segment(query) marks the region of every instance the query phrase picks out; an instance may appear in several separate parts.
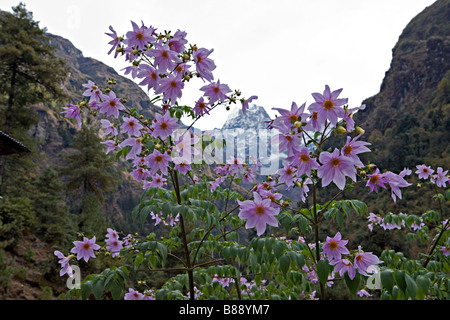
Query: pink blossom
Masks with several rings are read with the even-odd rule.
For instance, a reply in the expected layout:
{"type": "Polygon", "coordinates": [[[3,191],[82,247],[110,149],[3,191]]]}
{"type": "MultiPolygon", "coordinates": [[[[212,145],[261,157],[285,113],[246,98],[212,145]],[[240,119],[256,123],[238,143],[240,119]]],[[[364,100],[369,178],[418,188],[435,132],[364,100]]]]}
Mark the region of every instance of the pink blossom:
{"type": "Polygon", "coordinates": [[[183,31],[177,30],[174,34],[172,38],[167,42],[167,44],[171,50],[177,52],[177,53],[181,53],[184,51],[185,45],[188,41],[185,39],[187,34],[187,33],[183,31]]]}
{"type": "Polygon", "coordinates": [[[136,46],[140,49],[143,50],[148,43],[153,43],[155,42],[155,38],[153,37],[153,33],[155,29],[151,27],[149,28],[143,25],[143,23],[140,28],[135,22],[131,21],[133,29],[133,31],[130,31],[126,33],[126,37],[128,37],[123,41],[130,47],[136,46]]]}
{"type": "Polygon", "coordinates": [[[428,179],[428,177],[434,173],[434,170],[429,166],[427,166],[424,164],[420,165],[416,165],[417,171],[414,172],[417,174],[418,174],[420,179],[428,179]]]}
{"type": "Polygon", "coordinates": [[[253,192],[254,200],[249,200],[243,201],[237,200],[240,207],[239,218],[243,219],[247,219],[245,227],[248,229],[256,227],[257,231],[257,235],[259,236],[265,232],[267,224],[273,226],[278,226],[278,222],[275,216],[279,214],[279,209],[272,207],[270,199],[262,199],[260,195],[256,192],[253,192]]]}
{"type": "Polygon", "coordinates": [[[288,161],[283,162],[284,167],[278,170],[277,173],[279,175],[278,182],[281,183],[285,183],[288,188],[293,185],[293,183],[295,176],[296,171],[294,167],[290,165],[288,161]]]}
{"type": "Polygon", "coordinates": [[[283,132],[287,129],[288,132],[292,126],[293,127],[295,122],[299,121],[304,123],[310,114],[304,112],[305,107],[305,103],[298,107],[296,103],[292,101],[291,109],[287,110],[280,108],[273,108],[271,109],[276,110],[282,115],[275,118],[274,123],[273,121],[273,126],[283,132]]]}
{"type": "Polygon", "coordinates": [[[323,252],[328,255],[327,256],[330,261],[334,259],[336,260],[340,260],[341,258],[341,254],[349,254],[349,253],[348,249],[344,246],[348,243],[348,240],[341,240],[341,236],[340,232],[337,232],[335,236],[331,238],[327,236],[325,244],[323,246],[323,252]]]}
{"type": "Polygon", "coordinates": [[[344,276],[345,273],[347,273],[350,279],[354,279],[356,275],[356,270],[352,263],[347,259],[344,259],[340,260],[335,260],[330,262],[330,264],[335,266],[334,271],[335,272],[340,274],[340,276],[344,276]]]}
{"type": "Polygon", "coordinates": [[[363,275],[368,276],[366,272],[369,267],[378,264],[382,263],[383,262],[379,260],[377,256],[370,252],[363,252],[359,246],[359,251],[354,260],[354,264],[358,270],[359,273],[363,275]]]}
{"type": "Polygon", "coordinates": [[[194,110],[196,116],[201,115],[202,117],[205,113],[208,114],[209,114],[210,107],[208,103],[204,101],[203,97],[201,97],[196,103],[194,109],[193,107],[193,112],[194,110]]]}
{"type": "Polygon", "coordinates": [[[313,93],[312,95],[315,100],[316,101],[309,106],[309,110],[312,112],[317,112],[318,122],[321,124],[325,123],[326,120],[329,120],[333,125],[337,125],[338,118],[344,118],[345,112],[342,106],[348,102],[348,98],[342,99],[338,99],[339,94],[343,91],[339,89],[332,92],[331,91],[328,85],[326,85],[323,94],[317,93],[313,93]]]}
{"type": "Polygon", "coordinates": [[[209,50],[208,50],[204,48],[199,48],[193,52],[193,58],[196,66],[196,70],[200,77],[201,78],[210,82],[214,79],[212,72],[216,67],[212,59],[208,58],[209,56],[213,51],[213,49],[209,50]]]}
{"type": "Polygon", "coordinates": [[[314,169],[319,169],[320,165],[315,158],[311,158],[309,152],[308,148],[304,147],[300,147],[299,151],[294,151],[293,155],[287,158],[291,165],[298,168],[297,176],[300,177],[304,174],[311,178],[311,171],[314,169]]]}
{"type": "Polygon", "coordinates": [[[164,154],[155,149],[152,154],[148,155],[145,159],[146,161],[147,167],[149,167],[152,175],[156,173],[159,169],[160,170],[162,174],[167,175],[168,173],[168,168],[169,162],[171,158],[168,154],[164,153],[164,154]]]}
{"type": "Polygon", "coordinates": [[[444,171],[443,172],[443,168],[439,167],[438,167],[435,175],[432,175],[430,180],[431,182],[436,184],[439,187],[446,187],[446,183],[450,180],[449,179],[447,176],[448,170],[444,171]]]}
{"type": "Polygon", "coordinates": [[[120,251],[123,247],[123,241],[121,241],[116,238],[110,238],[104,241],[107,244],[106,249],[112,252],[112,257],[116,257],[116,256],[120,255],[120,251]]]}
{"type": "Polygon", "coordinates": [[[156,88],[158,84],[158,82],[160,78],[157,70],[151,66],[146,64],[140,64],[139,67],[137,77],[139,78],[143,78],[143,80],[138,84],[142,86],[148,85],[147,86],[148,91],[152,88],[156,88]]]}
{"type": "MultiPolygon", "coordinates": [[[[113,39],[109,42],[107,43],[110,44],[112,46],[108,53],[108,55],[119,46],[120,42],[120,38],[118,37],[117,33],[113,28],[112,26],[109,26],[109,31],[110,29],[111,33],[104,33],[113,39]]],[[[115,51],[114,59],[115,58],[116,58],[118,54],[118,51],[115,51]]]]}
{"type": "Polygon", "coordinates": [[[355,166],[359,166],[364,167],[364,165],[361,161],[357,155],[361,153],[369,152],[372,151],[365,146],[370,145],[370,143],[362,141],[357,141],[357,139],[362,135],[358,135],[358,136],[352,139],[350,138],[352,137],[347,136],[347,140],[344,146],[341,150],[341,154],[344,156],[348,157],[353,160],[355,166]]]}
{"type": "Polygon", "coordinates": [[[82,123],[81,120],[81,113],[80,108],[76,105],[72,104],[68,104],[68,107],[63,107],[64,111],[60,112],[63,113],[68,118],[73,118],[77,120],[77,124],[78,128],[81,128],[82,123]]]}
{"type": "Polygon", "coordinates": [[[169,112],[164,114],[165,115],[157,114],[156,113],[155,118],[151,127],[153,131],[151,135],[155,138],[159,137],[162,139],[164,139],[171,135],[179,126],[175,117],[171,117],[169,112]]]}
{"type": "Polygon", "coordinates": [[[104,113],[109,117],[109,116],[113,116],[118,119],[119,114],[119,110],[124,110],[125,108],[122,103],[121,103],[119,98],[117,98],[115,93],[111,89],[108,96],[104,95],[104,101],[100,104],[99,108],[99,112],[104,113]]]}
{"type": "Polygon", "coordinates": [[[158,80],[158,85],[155,89],[155,93],[158,94],[163,93],[163,99],[166,101],[170,101],[174,105],[177,99],[181,98],[182,94],[182,89],[184,88],[184,84],[181,79],[181,77],[172,74],[164,78],[158,80]]]}
{"type": "Polygon", "coordinates": [[[395,203],[397,197],[401,199],[402,199],[402,196],[400,188],[403,187],[407,187],[411,185],[410,183],[403,179],[402,175],[398,174],[398,175],[393,173],[389,171],[387,171],[384,176],[391,189],[391,195],[395,203]]]}
{"type": "Polygon", "coordinates": [[[121,127],[122,133],[126,133],[130,136],[139,137],[141,136],[141,132],[140,130],[144,128],[143,125],[141,125],[137,119],[132,116],[128,117],[123,117],[123,122],[124,122],[121,127]]]}
{"type": "Polygon", "coordinates": [[[138,291],[135,290],[131,288],[129,288],[129,292],[124,295],[124,300],[144,300],[144,295],[138,291]]]}
{"type": "Polygon", "coordinates": [[[254,95],[246,99],[241,99],[242,107],[242,111],[244,115],[246,115],[246,111],[249,107],[250,102],[252,102],[254,100],[258,99],[258,96],[254,95]]]}
{"type": "Polygon", "coordinates": [[[177,52],[170,50],[170,47],[167,45],[156,44],[154,49],[149,50],[144,53],[149,56],[155,58],[155,65],[157,65],[160,72],[163,73],[168,70],[170,72],[176,69],[177,64],[182,62],[178,56],[177,52]]]}
{"type": "Polygon", "coordinates": [[[101,119],[102,127],[105,131],[104,134],[107,135],[117,136],[118,132],[118,131],[115,125],[111,123],[108,119],[101,119]]]}
{"type": "Polygon", "coordinates": [[[209,103],[212,104],[219,100],[223,102],[227,99],[227,95],[226,94],[231,92],[231,89],[225,84],[221,84],[219,79],[216,83],[211,83],[200,88],[200,90],[204,92],[204,94],[210,98],[209,103]]]}
{"type": "Polygon", "coordinates": [[[70,250],[72,251],[70,252],[78,254],[77,255],[77,260],[79,260],[83,258],[87,263],[90,257],[95,258],[94,250],[96,250],[100,249],[100,246],[95,243],[97,237],[93,236],[93,238],[89,239],[85,237],[83,237],[83,241],[75,241],[72,243],[76,246],[70,250]]]}
{"type": "Polygon", "coordinates": [[[367,176],[369,179],[366,184],[370,189],[369,193],[375,191],[377,194],[378,192],[378,187],[382,187],[382,188],[386,189],[385,183],[387,183],[387,179],[385,178],[384,174],[381,174],[378,168],[377,168],[374,174],[368,175],[367,176]]]}
{"type": "Polygon", "coordinates": [[[112,140],[108,140],[100,143],[103,144],[107,146],[106,154],[107,154],[115,150],[116,146],[115,142],[112,140]]]}
{"type": "Polygon", "coordinates": [[[129,150],[126,156],[126,160],[133,159],[136,155],[141,153],[142,149],[142,143],[141,145],[142,140],[141,138],[137,138],[131,137],[133,138],[128,138],[123,141],[123,142],[119,144],[119,148],[123,148],[128,146],[132,147],[130,151],[129,150]]]}
{"type": "Polygon", "coordinates": [[[326,152],[322,152],[319,157],[319,160],[322,165],[318,170],[318,174],[319,178],[322,178],[322,186],[324,187],[328,185],[332,180],[339,189],[343,190],[345,188],[345,184],[346,176],[350,177],[354,181],[356,181],[356,169],[353,163],[353,160],[339,154],[339,150],[336,148],[332,153],[326,152]]]}
{"type": "Polygon", "coordinates": [[[181,173],[182,175],[186,175],[188,171],[192,170],[191,166],[190,165],[186,159],[181,157],[176,157],[172,159],[174,163],[175,164],[174,169],[181,173]]]}
{"type": "Polygon", "coordinates": [[[71,277],[73,276],[73,271],[70,265],[69,266],[69,262],[72,257],[72,256],[65,257],[60,251],[56,250],[55,252],[54,250],[54,255],[58,257],[59,259],[58,263],[61,265],[60,276],[62,276],[67,273],[68,276],[71,277]]]}

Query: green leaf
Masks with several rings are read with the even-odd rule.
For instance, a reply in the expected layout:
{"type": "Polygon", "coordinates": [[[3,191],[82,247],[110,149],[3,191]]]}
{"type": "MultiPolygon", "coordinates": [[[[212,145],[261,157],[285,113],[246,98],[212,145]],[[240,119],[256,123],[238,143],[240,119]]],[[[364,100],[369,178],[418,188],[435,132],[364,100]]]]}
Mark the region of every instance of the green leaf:
{"type": "Polygon", "coordinates": [[[83,300],[87,300],[88,299],[90,294],[92,290],[92,281],[86,281],[80,285],[82,298],[83,300]]]}
{"type": "Polygon", "coordinates": [[[431,282],[429,278],[428,277],[419,275],[416,279],[416,283],[418,288],[418,297],[419,295],[422,300],[425,297],[431,285],[431,282]]]}
{"type": "Polygon", "coordinates": [[[401,291],[404,293],[406,292],[406,286],[407,286],[405,278],[405,272],[401,270],[395,270],[394,274],[394,278],[396,283],[401,291]]]}
{"type": "Polygon", "coordinates": [[[100,300],[102,296],[104,289],[104,278],[100,278],[95,281],[94,280],[93,287],[93,291],[95,298],[95,299],[100,300]]]}
{"type": "Polygon", "coordinates": [[[291,260],[289,256],[290,255],[284,254],[280,257],[279,261],[280,265],[280,269],[285,275],[289,269],[290,264],[291,260]]]}
{"type": "Polygon", "coordinates": [[[326,284],[326,283],[328,280],[328,276],[330,271],[330,267],[328,261],[326,260],[319,260],[316,267],[317,267],[317,273],[319,280],[322,284],[326,284]]]}
{"type": "Polygon", "coordinates": [[[416,282],[414,280],[409,274],[405,273],[406,290],[406,294],[413,299],[416,297],[418,289],[416,282]]]}
{"type": "Polygon", "coordinates": [[[381,271],[380,275],[382,287],[385,288],[391,295],[394,284],[393,270],[387,269],[382,271],[381,271]]]}
{"type": "Polygon", "coordinates": [[[121,298],[122,290],[123,288],[121,283],[115,279],[114,280],[112,284],[111,293],[111,294],[114,300],[117,300],[121,298]]]}
{"type": "Polygon", "coordinates": [[[353,296],[356,296],[356,293],[360,286],[360,274],[357,272],[354,278],[352,279],[351,280],[347,273],[344,274],[344,279],[347,286],[347,287],[353,296]]]}
{"type": "Polygon", "coordinates": [[[273,251],[275,255],[276,258],[279,258],[281,255],[285,247],[285,244],[281,241],[279,241],[275,243],[273,247],[273,251]]]}

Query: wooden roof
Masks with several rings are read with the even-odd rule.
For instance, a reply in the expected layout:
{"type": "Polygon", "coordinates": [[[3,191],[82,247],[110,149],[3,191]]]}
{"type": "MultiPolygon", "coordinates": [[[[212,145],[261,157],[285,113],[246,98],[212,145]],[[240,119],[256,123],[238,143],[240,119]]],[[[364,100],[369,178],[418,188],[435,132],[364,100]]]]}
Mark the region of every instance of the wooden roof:
{"type": "Polygon", "coordinates": [[[7,155],[15,153],[29,152],[31,151],[22,144],[5,133],[1,131],[0,132],[0,155],[7,155]]]}

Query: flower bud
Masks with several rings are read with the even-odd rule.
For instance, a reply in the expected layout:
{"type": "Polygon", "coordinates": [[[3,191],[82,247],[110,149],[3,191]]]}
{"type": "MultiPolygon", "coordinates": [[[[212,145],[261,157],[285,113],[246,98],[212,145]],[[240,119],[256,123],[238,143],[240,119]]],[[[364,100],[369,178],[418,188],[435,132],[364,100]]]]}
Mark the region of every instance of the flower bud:
{"type": "Polygon", "coordinates": [[[360,174],[361,177],[364,178],[366,177],[366,171],[361,171],[360,174]]]}
{"type": "Polygon", "coordinates": [[[358,135],[362,134],[361,135],[365,133],[365,129],[364,131],[361,127],[357,126],[355,129],[356,134],[358,135]]]}
{"type": "Polygon", "coordinates": [[[421,187],[421,183],[417,183],[417,188],[420,189],[421,187]]]}
{"type": "Polygon", "coordinates": [[[301,121],[296,121],[294,124],[295,127],[297,128],[301,128],[302,126],[302,125],[301,121]]]}
{"type": "Polygon", "coordinates": [[[342,126],[338,126],[336,129],[336,132],[339,134],[344,134],[348,131],[342,126]]]}
{"type": "Polygon", "coordinates": [[[377,166],[374,164],[369,164],[368,167],[369,170],[373,171],[377,169],[377,166]]]}

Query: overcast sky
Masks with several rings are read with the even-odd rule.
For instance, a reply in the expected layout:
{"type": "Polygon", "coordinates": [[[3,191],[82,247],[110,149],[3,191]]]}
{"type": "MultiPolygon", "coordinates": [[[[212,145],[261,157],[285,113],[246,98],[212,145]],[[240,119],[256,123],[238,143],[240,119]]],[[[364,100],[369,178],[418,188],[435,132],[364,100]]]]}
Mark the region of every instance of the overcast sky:
{"type": "MultiPolygon", "coordinates": [[[[311,92],[322,92],[327,83],[332,90],[343,88],[342,97],[348,97],[350,107],[359,106],[363,100],[378,93],[382,80],[391,62],[392,50],[402,31],[413,18],[436,0],[218,0],[145,0],[124,1],[116,0],[103,1],[83,0],[24,0],[27,10],[32,12],[35,19],[51,33],[67,38],[86,56],[102,61],[123,75],[121,69],[127,66],[123,59],[115,59],[108,55],[110,38],[105,33],[111,24],[120,36],[131,30],[131,19],[138,24],[152,25],[160,30],[186,31],[188,41],[214,51],[210,57],[216,62],[215,78],[235,89],[240,89],[245,97],[256,95],[260,98],[255,103],[266,108],[270,116],[274,115],[270,108],[290,108],[293,100],[298,104],[313,102],[311,92]]],[[[212,116],[196,122],[196,127],[203,129],[220,128],[229,114],[223,109],[213,111],[212,116]]],[[[181,102],[191,105],[202,95],[197,89],[204,84],[200,80],[188,84],[181,102]]],[[[20,1],[0,0],[0,9],[9,11],[20,1]]]]}

